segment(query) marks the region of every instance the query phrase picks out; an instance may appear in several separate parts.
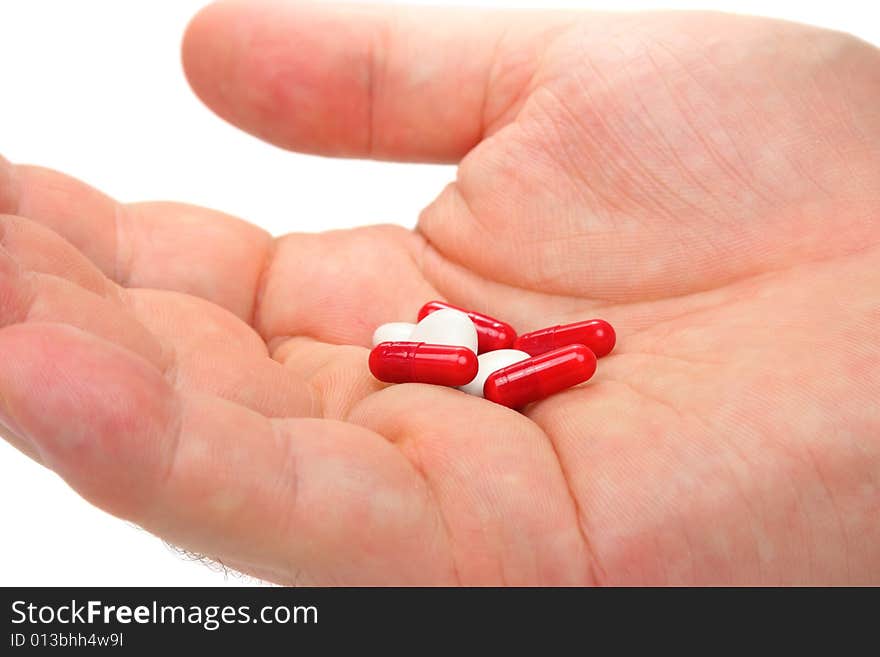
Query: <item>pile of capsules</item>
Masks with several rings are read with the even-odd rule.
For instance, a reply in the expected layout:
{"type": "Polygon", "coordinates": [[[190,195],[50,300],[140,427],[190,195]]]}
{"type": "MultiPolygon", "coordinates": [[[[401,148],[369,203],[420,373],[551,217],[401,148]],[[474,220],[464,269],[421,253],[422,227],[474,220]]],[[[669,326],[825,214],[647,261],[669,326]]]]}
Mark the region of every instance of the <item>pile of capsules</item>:
{"type": "Polygon", "coordinates": [[[418,324],[397,322],[380,325],[373,334],[369,365],[371,373],[380,381],[391,383],[415,382],[457,387],[467,393],[482,397],[511,408],[518,408],[589,380],[596,371],[596,358],[607,355],[616,343],[615,331],[607,321],[596,319],[541,329],[518,336],[510,325],[486,315],[470,311],[439,301],[430,301],[418,313],[418,324]]]}

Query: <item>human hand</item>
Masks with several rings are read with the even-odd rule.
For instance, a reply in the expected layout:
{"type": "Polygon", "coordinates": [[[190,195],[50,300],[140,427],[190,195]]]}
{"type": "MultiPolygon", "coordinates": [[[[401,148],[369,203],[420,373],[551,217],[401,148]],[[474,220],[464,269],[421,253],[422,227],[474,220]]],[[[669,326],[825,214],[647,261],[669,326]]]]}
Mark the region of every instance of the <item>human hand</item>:
{"type": "Polygon", "coordinates": [[[422,214],[416,232],[385,226],[271,238],[253,225],[207,210],[169,203],[120,205],[60,173],[5,165],[0,172],[2,222],[0,396],[7,436],[95,504],[188,549],[264,578],[283,583],[521,584],[880,583],[880,345],[880,114],[880,59],[875,49],[844,35],[775,21],[711,14],[480,13],[357,7],[260,5],[250,2],[210,6],[190,26],[184,46],[184,66],[197,93],[221,116],[284,148],[333,155],[460,162],[457,179],[422,214]],[[366,370],[367,343],[376,324],[413,317],[423,301],[438,297],[497,316],[522,331],[598,316],[617,327],[618,345],[591,382],[517,412],[453,390],[414,384],[385,387],[366,370]]]}

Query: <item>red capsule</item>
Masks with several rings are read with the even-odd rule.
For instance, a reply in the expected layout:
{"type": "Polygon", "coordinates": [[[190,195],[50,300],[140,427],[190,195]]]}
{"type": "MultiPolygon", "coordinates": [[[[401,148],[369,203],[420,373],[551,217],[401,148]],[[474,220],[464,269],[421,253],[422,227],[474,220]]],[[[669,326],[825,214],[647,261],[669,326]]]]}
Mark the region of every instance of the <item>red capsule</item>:
{"type": "Polygon", "coordinates": [[[616,335],[612,326],[606,321],[599,319],[594,319],[565,325],[559,325],[530,332],[519,336],[515,343],[514,348],[535,356],[566,345],[575,344],[582,344],[590,348],[597,357],[602,357],[611,352],[615,345],[616,335]]]}
{"type": "Polygon", "coordinates": [[[573,344],[536,356],[501,369],[489,376],[484,385],[484,398],[511,408],[519,408],[529,403],[540,400],[590,379],[595,372],[597,362],[594,353],[588,347],[578,344],[573,344]]]}
{"type": "Polygon", "coordinates": [[[516,332],[510,325],[486,315],[467,310],[441,301],[430,301],[421,308],[418,314],[419,321],[432,312],[442,309],[453,309],[466,313],[476,327],[478,338],[478,352],[482,353],[495,350],[511,348],[516,338],[516,332]]]}
{"type": "Polygon", "coordinates": [[[401,383],[412,382],[451,386],[459,386],[467,384],[476,376],[478,369],[478,362],[476,354],[466,347],[428,344],[423,342],[382,342],[371,351],[369,358],[369,368],[373,375],[381,381],[392,383],[401,383]]]}

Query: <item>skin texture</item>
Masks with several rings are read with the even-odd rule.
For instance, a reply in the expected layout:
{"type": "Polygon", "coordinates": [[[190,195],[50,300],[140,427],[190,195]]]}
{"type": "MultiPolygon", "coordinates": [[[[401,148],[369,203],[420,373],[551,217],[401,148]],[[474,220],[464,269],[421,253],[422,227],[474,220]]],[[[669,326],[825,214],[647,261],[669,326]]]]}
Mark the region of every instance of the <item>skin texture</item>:
{"type": "Polygon", "coordinates": [[[219,115],[276,145],[315,154],[459,163],[457,178],[425,209],[414,232],[387,226],[272,238],[259,228],[211,210],[169,203],[123,205],[60,173],[5,163],[0,168],[0,363],[0,414],[11,442],[61,475],[84,498],[179,545],[260,577],[291,584],[876,584],[880,582],[880,200],[880,53],[847,35],[771,20],[713,14],[490,13],[246,2],[214,4],[197,15],[184,37],[183,64],[195,92],[219,115]],[[521,414],[454,390],[416,384],[385,386],[372,379],[366,367],[370,334],[381,322],[413,320],[421,304],[434,297],[496,316],[523,330],[601,316],[617,327],[618,345],[591,382],[533,405],[521,414]]]}

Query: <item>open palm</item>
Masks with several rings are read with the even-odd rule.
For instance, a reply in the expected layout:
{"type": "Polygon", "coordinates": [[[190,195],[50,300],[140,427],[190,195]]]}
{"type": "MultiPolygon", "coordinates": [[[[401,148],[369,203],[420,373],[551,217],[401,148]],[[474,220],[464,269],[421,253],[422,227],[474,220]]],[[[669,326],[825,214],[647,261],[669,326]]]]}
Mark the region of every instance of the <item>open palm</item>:
{"type": "Polygon", "coordinates": [[[88,500],[175,543],[256,575],[283,583],[538,584],[880,582],[880,113],[880,57],[874,48],[844,35],[775,21],[710,14],[479,13],[255,3],[210,6],[194,20],[184,44],[184,63],[195,90],[218,114],[283,147],[329,155],[460,162],[458,177],[423,213],[415,232],[388,226],[271,238],[254,226],[209,210],[168,203],[120,205],[57,172],[7,165],[0,171],[3,241],[0,403],[11,442],[58,472],[88,500]],[[532,405],[522,414],[451,389],[417,384],[386,386],[372,379],[366,366],[369,335],[380,322],[414,319],[419,306],[436,297],[508,320],[520,331],[598,316],[616,325],[619,345],[590,383],[532,405]]]}

